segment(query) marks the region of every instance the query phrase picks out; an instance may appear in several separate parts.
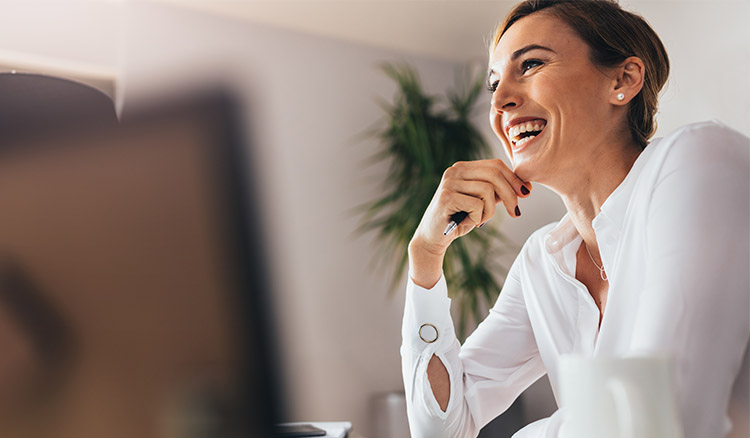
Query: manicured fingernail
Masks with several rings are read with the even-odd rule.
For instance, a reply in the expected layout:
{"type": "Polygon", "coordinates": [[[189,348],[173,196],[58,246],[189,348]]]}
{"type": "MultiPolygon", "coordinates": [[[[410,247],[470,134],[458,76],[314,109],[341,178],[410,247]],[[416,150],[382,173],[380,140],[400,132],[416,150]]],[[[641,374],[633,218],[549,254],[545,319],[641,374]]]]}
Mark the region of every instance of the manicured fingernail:
{"type": "Polygon", "coordinates": [[[519,206],[516,206],[515,211],[515,213],[517,217],[521,215],[521,212],[519,206]]]}
{"type": "Polygon", "coordinates": [[[485,222],[483,223],[482,223],[477,227],[481,228],[487,223],[485,222]]]}
{"type": "Polygon", "coordinates": [[[527,195],[531,192],[524,186],[521,186],[521,192],[523,195],[527,195]]]}

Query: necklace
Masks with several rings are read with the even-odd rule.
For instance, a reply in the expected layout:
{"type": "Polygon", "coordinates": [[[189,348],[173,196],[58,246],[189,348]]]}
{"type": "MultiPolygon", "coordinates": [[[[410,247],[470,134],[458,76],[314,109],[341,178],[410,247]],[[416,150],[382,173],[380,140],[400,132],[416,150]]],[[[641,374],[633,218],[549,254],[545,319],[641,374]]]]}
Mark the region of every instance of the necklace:
{"type": "Polygon", "coordinates": [[[603,281],[608,281],[608,278],[606,274],[604,266],[600,266],[596,263],[587,246],[584,241],[584,246],[592,262],[595,266],[600,272],[600,275],[603,281]]]}

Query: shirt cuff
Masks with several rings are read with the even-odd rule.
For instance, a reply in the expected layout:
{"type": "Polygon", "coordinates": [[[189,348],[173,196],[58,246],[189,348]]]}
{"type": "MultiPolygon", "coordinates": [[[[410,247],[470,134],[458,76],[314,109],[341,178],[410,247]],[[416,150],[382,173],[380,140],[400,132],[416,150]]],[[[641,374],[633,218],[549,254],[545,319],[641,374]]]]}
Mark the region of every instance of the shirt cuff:
{"type": "Polygon", "coordinates": [[[415,284],[409,275],[406,291],[404,318],[402,329],[403,345],[416,352],[421,352],[429,346],[431,351],[440,351],[450,344],[455,337],[452,319],[450,313],[450,300],[447,295],[447,285],[443,275],[440,279],[431,289],[426,289],[415,284]]]}

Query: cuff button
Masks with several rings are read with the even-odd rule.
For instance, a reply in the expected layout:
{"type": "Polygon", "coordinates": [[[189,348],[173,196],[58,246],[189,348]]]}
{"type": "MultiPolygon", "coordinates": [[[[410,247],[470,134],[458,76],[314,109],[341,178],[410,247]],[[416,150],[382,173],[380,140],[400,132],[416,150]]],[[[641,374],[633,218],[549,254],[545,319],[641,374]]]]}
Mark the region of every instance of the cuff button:
{"type": "Polygon", "coordinates": [[[428,323],[424,323],[419,329],[419,336],[422,341],[429,344],[434,343],[438,338],[439,334],[437,329],[435,325],[428,323]]]}

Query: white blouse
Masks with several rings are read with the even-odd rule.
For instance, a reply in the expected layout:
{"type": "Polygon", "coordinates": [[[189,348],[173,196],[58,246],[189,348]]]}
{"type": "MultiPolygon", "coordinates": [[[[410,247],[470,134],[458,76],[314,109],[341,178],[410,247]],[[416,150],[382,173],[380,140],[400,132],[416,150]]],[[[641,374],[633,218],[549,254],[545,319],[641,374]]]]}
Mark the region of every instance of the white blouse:
{"type": "MultiPolygon", "coordinates": [[[[450,304],[444,277],[430,291],[408,282],[403,326],[402,367],[412,437],[475,437],[483,426],[503,412],[529,386],[546,373],[556,394],[558,385],[557,364],[561,354],[576,353],[592,356],[669,355],[673,361],[678,403],[686,438],[700,438],[728,436],[748,436],[748,346],[750,331],[750,139],[717,122],[706,122],[689,125],[662,139],[654,140],[641,154],[625,179],[606,200],[593,224],[609,283],[607,306],[599,327],[599,310],[585,286],[575,278],[576,254],[582,239],[567,215],[558,222],[541,228],[528,239],[511,268],[495,306],[462,347],[457,341],[449,311],[450,304]],[[425,370],[433,354],[440,358],[450,375],[450,402],[443,413],[434,398],[425,370]]],[[[523,428],[514,437],[556,437],[565,417],[559,412],[523,428]]]]}

